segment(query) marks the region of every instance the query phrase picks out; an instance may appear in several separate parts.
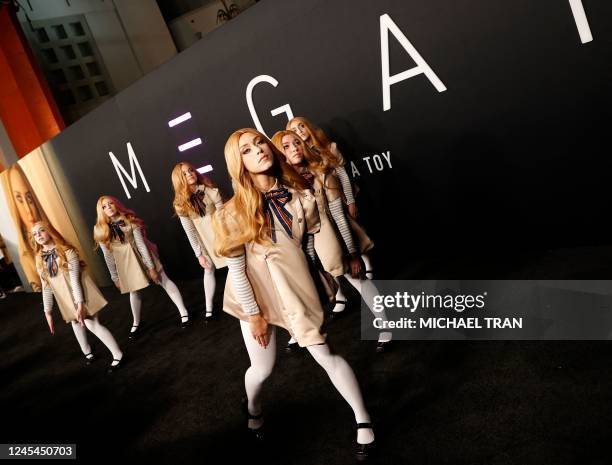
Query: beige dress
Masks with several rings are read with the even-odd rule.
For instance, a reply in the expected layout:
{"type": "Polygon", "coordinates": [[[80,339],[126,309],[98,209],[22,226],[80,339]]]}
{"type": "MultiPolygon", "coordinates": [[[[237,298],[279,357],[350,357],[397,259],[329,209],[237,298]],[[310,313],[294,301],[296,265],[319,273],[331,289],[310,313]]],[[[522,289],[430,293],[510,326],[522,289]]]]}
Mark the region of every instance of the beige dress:
{"type": "Polygon", "coordinates": [[[313,192],[315,196],[320,218],[320,231],[314,235],[315,250],[325,271],[336,277],[343,275],[347,270],[343,257],[344,253],[340,242],[333,218],[329,209],[328,202],[332,202],[341,196],[341,187],[336,175],[320,173],[315,175],[313,182],[313,192]]]}
{"type": "MultiPolygon", "coordinates": [[[[277,241],[268,245],[261,245],[253,242],[248,243],[235,251],[232,256],[246,255],[246,273],[261,313],[268,323],[285,328],[297,341],[301,347],[324,343],[326,338],[320,331],[324,316],[315,285],[309,270],[307,259],[302,247],[305,234],[313,234],[319,231],[320,225],[318,210],[314,196],[308,191],[299,191],[289,188],[293,198],[284,206],[293,215],[292,228],[292,237],[288,236],[276,218],[274,223],[277,241]]],[[[223,305],[224,311],[244,321],[248,321],[248,315],[244,313],[240,304],[237,300],[233,288],[232,279],[227,278],[223,305]]],[[[240,228],[225,209],[219,213],[230,231],[240,228]]]]}
{"type": "Polygon", "coordinates": [[[221,268],[226,266],[225,259],[216,254],[215,247],[215,237],[212,225],[212,215],[216,210],[216,205],[223,202],[218,188],[205,187],[200,184],[199,189],[205,189],[204,204],[205,202],[205,216],[200,216],[194,213],[190,215],[190,219],[192,220],[197,231],[199,240],[204,247],[208,256],[211,258],[216,268],[221,268]]]}
{"type": "MultiPolygon", "coordinates": [[[[123,243],[118,239],[111,241],[112,253],[115,263],[120,284],[120,288],[121,294],[132,292],[145,288],[150,285],[150,281],[145,264],[136,244],[133,232],[133,225],[125,220],[126,225],[121,227],[125,235],[125,242],[123,243]]],[[[161,272],[163,268],[157,256],[153,251],[148,249],[157,271],[161,272]]]]}
{"type": "MultiPolygon", "coordinates": [[[[68,323],[76,320],[76,307],[73,296],[72,287],[70,281],[69,270],[63,268],[60,258],[57,258],[58,272],[54,277],[49,276],[45,271],[39,270],[41,275],[41,280],[44,288],[48,286],[52,291],[63,319],[68,323]]],[[[88,317],[93,316],[106,306],[107,302],[93,281],[89,276],[86,271],[82,270],[80,274],[80,279],[86,313],[88,317]]],[[[66,257],[68,261],[77,254],[71,249],[66,251],[66,257]]]]}

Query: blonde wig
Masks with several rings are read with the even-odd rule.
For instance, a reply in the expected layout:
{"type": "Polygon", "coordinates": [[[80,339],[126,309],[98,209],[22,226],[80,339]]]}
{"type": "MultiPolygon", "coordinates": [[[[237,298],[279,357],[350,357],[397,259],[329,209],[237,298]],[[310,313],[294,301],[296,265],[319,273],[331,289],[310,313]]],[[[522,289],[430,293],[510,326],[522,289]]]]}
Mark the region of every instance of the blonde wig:
{"type": "MultiPolygon", "coordinates": [[[[29,232],[29,241],[35,254],[36,269],[45,281],[48,277],[48,271],[44,265],[42,257],[43,247],[34,240],[33,233],[34,230],[39,227],[43,227],[48,232],[55,244],[56,252],[59,258],[60,267],[68,271],[68,261],[66,257],[66,252],[71,249],[78,255],[78,250],[67,241],[61,235],[52,225],[45,221],[37,221],[32,227],[29,232]]],[[[80,259],[80,263],[81,271],[87,265],[80,259]]]]}
{"type": "Polygon", "coordinates": [[[332,142],[321,128],[317,127],[307,119],[303,117],[294,117],[286,124],[286,129],[290,130],[291,125],[295,123],[301,123],[305,126],[309,136],[306,142],[309,145],[316,148],[325,162],[333,168],[345,165],[344,159],[333,153],[330,149],[332,142]]]}
{"type": "Polygon", "coordinates": [[[144,221],[138,217],[134,211],[129,209],[113,196],[103,195],[98,200],[96,206],[97,219],[93,231],[93,238],[96,243],[96,250],[101,243],[110,250],[112,250],[112,235],[110,225],[110,219],[103,210],[103,204],[106,199],[112,201],[119,214],[121,219],[125,221],[127,225],[135,225],[141,229],[146,245],[153,253],[157,254],[157,246],[148,240],[146,234],[146,227],[144,221]]]}
{"type": "Polygon", "coordinates": [[[227,166],[235,191],[234,196],[213,217],[213,226],[217,241],[217,253],[222,256],[227,256],[244,244],[251,242],[267,245],[271,243],[263,208],[262,193],[258,190],[244,165],[239,147],[239,139],[243,134],[250,133],[267,143],[273,154],[273,164],[270,170],[269,174],[277,179],[279,184],[299,190],[307,190],[309,186],[305,180],[284,160],[284,156],[265,135],[252,128],[244,128],[236,131],[230,135],[225,145],[224,153],[227,166]],[[233,227],[228,224],[231,220],[233,227]]]}
{"type": "Polygon", "coordinates": [[[175,195],[174,197],[173,206],[176,214],[182,216],[189,216],[193,214],[198,214],[190,200],[192,193],[186,180],[182,170],[184,166],[190,167],[195,171],[197,178],[197,184],[212,188],[216,188],[217,187],[210,179],[198,172],[192,164],[183,161],[176,164],[172,171],[171,178],[175,195]]]}

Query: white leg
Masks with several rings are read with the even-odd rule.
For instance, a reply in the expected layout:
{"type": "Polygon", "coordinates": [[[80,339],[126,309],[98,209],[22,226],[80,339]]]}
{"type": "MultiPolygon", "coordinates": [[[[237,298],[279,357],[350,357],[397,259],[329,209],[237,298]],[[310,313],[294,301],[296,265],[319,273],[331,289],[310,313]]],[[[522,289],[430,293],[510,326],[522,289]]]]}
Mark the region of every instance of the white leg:
{"type": "Polygon", "coordinates": [[[88,329],[101,340],[104,345],[108,348],[112,355],[114,360],[121,360],[123,354],[118,345],[115,339],[109,330],[103,325],[99,321],[97,315],[92,318],[85,319],[85,324],[88,329]]]}
{"type": "MultiPolygon", "coordinates": [[[[240,325],[245,344],[250,360],[251,366],[245,371],[245,386],[248,402],[248,410],[253,415],[257,415],[261,414],[261,404],[259,396],[264,382],[270,375],[274,366],[276,358],[276,331],[274,326],[270,326],[269,343],[266,349],[259,345],[252,335],[249,323],[241,320],[240,325]]],[[[257,429],[263,424],[263,419],[258,420],[249,420],[248,428],[257,429]]]]}
{"type": "Polygon", "coordinates": [[[361,254],[361,257],[364,263],[365,269],[365,274],[367,279],[373,279],[373,269],[371,261],[368,255],[366,254],[361,254]]]}
{"type": "Polygon", "coordinates": [[[85,328],[80,326],[80,324],[76,321],[72,321],[72,326],[75,336],[80,347],[84,355],[91,354],[91,347],[88,342],[86,330],[85,328]]]}
{"type": "Polygon", "coordinates": [[[173,281],[168,278],[168,277],[163,270],[160,274],[160,284],[164,290],[165,290],[172,301],[178,309],[181,317],[187,317],[188,313],[186,308],[184,304],[182,296],[178,288],[173,281]]]}
{"type": "Polygon", "coordinates": [[[134,291],[129,293],[130,299],[130,303],[133,316],[133,325],[132,332],[135,331],[134,327],[138,327],[140,323],[141,311],[142,301],[142,297],[138,291],[134,291]]]}
{"type": "Polygon", "coordinates": [[[206,270],[205,268],[203,282],[204,282],[205,302],[205,306],[206,316],[209,317],[212,315],[213,309],[213,301],[216,288],[216,284],[215,269],[214,264],[211,263],[211,270],[206,270]]]}
{"type": "MultiPolygon", "coordinates": [[[[353,278],[348,274],[344,276],[354,288],[362,295],[362,290],[366,289],[366,295],[372,295],[370,296],[378,295],[378,291],[374,285],[370,280],[361,280],[353,278]]],[[[380,332],[378,342],[387,342],[392,340],[392,332],[380,332]]],[[[384,322],[388,322],[386,314],[384,310],[380,312],[374,312],[371,307],[369,307],[370,311],[375,317],[380,318],[384,322]]]]}
{"type": "MultiPolygon", "coordinates": [[[[327,344],[321,344],[306,347],[319,365],[324,368],[334,386],[353,410],[355,417],[356,423],[370,423],[370,417],[365,406],[358,382],[352,369],[344,359],[338,355],[332,354],[327,344]]],[[[372,429],[358,429],[357,442],[361,444],[366,444],[374,441],[374,434],[372,429]]]]}

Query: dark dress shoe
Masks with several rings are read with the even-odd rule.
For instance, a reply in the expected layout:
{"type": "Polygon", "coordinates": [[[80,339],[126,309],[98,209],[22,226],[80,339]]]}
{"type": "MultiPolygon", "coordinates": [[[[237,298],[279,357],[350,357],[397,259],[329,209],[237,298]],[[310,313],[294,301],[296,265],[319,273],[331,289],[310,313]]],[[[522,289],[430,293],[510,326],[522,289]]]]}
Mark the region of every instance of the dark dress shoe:
{"type": "Polygon", "coordinates": [[[85,355],[85,364],[88,366],[92,364],[95,360],[95,355],[94,357],[93,353],[90,353],[85,355]]]}
{"type": "Polygon", "coordinates": [[[300,347],[298,343],[297,342],[295,343],[288,343],[284,350],[285,350],[286,353],[292,354],[296,354],[300,351],[300,347]]]}
{"type": "Polygon", "coordinates": [[[189,317],[190,316],[182,316],[181,319],[181,328],[185,329],[186,328],[191,325],[191,321],[189,317]]]}
{"type": "Polygon", "coordinates": [[[114,359],[112,360],[115,362],[120,362],[115,365],[113,366],[114,365],[109,366],[108,370],[107,371],[108,374],[111,374],[122,368],[125,364],[125,356],[123,356],[120,360],[114,359]]]}
{"type": "MultiPolygon", "coordinates": [[[[249,435],[255,442],[259,444],[263,444],[265,439],[264,432],[264,427],[263,425],[256,429],[251,428],[247,428],[249,435]]],[[[259,420],[263,418],[263,414],[256,415],[252,415],[248,410],[248,401],[246,397],[241,398],[241,408],[248,421],[249,420],[259,420]]]]}
{"type": "Polygon", "coordinates": [[[140,324],[136,326],[137,325],[132,326],[132,327],[129,334],[129,339],[133,340],[134,339],[138,338],[141,335],[142,331],[143,322],[140,322],[140,324]]]}
{"type": "MultiPolygon", "coordinates": [[[[375,441],[367,444],[362,444],[358,443],[355,452],[355,456],[358,461],[364,461],[368,459],[372,454],[374,449],[375,441]]],[[[372,428],[372,423],[357,423],[357,429],[366,428],[372,428]]]]}
{"type": "Polygon", "coordinates": [[[377,342],[376,349],[376,353],[380,353],[379,354],[388,352],[391,348],[392,346],[392,340],[388,341],[382,342],[377,342]]]}

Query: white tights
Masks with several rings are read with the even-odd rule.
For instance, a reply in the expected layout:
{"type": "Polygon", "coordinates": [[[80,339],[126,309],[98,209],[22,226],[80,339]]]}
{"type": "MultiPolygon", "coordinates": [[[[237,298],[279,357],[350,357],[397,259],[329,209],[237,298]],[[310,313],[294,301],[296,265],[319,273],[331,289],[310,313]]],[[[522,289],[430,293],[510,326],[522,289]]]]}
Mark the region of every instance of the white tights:
{"type": "Polygon", "coordinates": [[[87,355],[91,353],[91,348],[87,336],[86,328],[98,337],[103,344],[108,348],[115,360],[120,360],[123,355],[114,337],[106,327],[99,322],[97,314],[93,317],[85,319],[84,322],[86,327],[81,327],[77,321],[72,321],[72,327],[80,347],[84,355],[87,355]]]}
{"type": "MultiPolygon", "coordinates": [[[[264,382],[272,372],[276,358],[276,330],[275,326],[270,326],[268,347],[263,349],[252,336],[249,323],[241,320],[240,323],[243,336],[251,364],[245,374],[245,385],[248,401],[248,410],[253,415],[261,414],[260,394],[264,382]]],[[[328,344],[320,344],[306,347],[315,360],[326,372],[334,386],[353,410],[357,423],[370,423],[370,417],[365,406],[359,385],[352,369],[342,357],[331,353],[328,344]]],[[[357,439],[359,443],[365,444],[374,441],[374,434],[372,429],[359,429],[357,439]]],[[[261,426],[262,420],[249,420],[249,427],[254,428],[261,426]]]]}
{"type": "Polygon", "coordinates": [[[212,315],[213,309],[213,300],[215,292],[216,287],[215,266],[211,263],[211,269],[209,270],[205,269],[203,278],[205,298],[205,308],[206,316],[212,315]]]}
{"type": "MultiPolygon", "coordinates": [[[[181,293],[173,281],[168,278],[164,271],[159,273],[160,285],[166,292],[179,311],[181,317],[187,317],[188,313],[183,301],[181,293]]],[[[133,326],[139,326],[141,319],[142,298],[139,291],[132,291],[130,294],[130,303],[133,316],[133,326]]]]}
{"type": "MultiPolygon", "coordinates": [[[[378,295],[378,291],[374,285],[370,280],[362,280],[354,278],[349,274],[345,274],[345,277],[350,284],[362,295],[363,289],[366,289],[367,294],[373,296],[378,295]]],[[[392,332],[380,332],[378,340],[380,342],[387,342],[392,340],[392,332]]],[[[376,318],[380,318],[384,322],[388,321],[386,314],[384,310],[380,312],[374,312],[371,307],[369,307],[371,312],[376,318]]]]}

